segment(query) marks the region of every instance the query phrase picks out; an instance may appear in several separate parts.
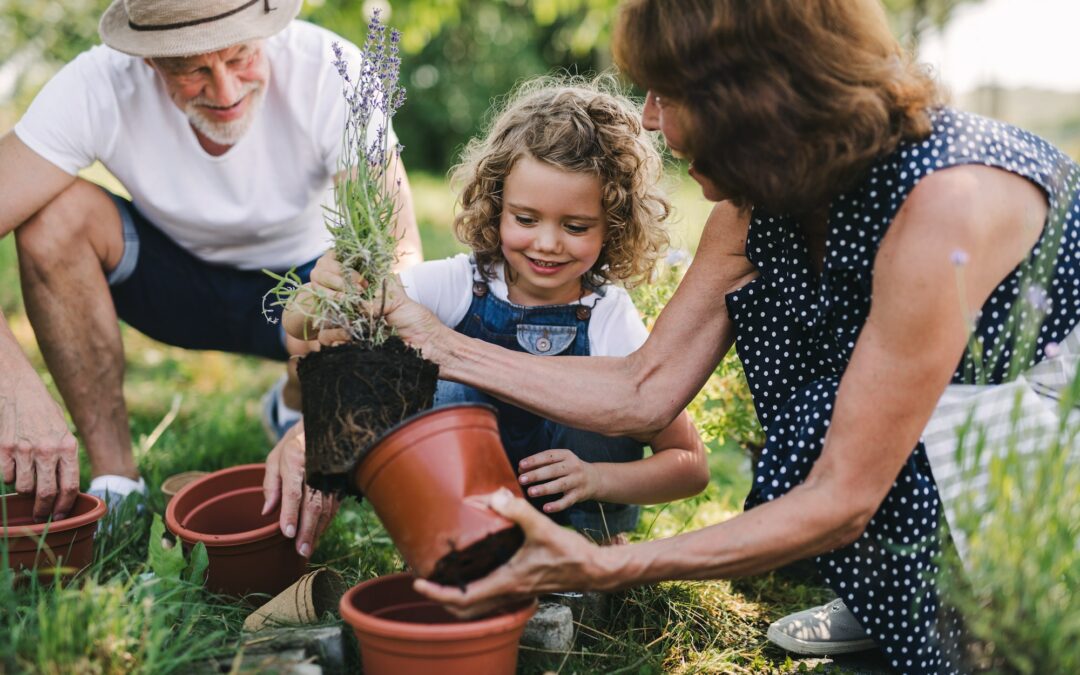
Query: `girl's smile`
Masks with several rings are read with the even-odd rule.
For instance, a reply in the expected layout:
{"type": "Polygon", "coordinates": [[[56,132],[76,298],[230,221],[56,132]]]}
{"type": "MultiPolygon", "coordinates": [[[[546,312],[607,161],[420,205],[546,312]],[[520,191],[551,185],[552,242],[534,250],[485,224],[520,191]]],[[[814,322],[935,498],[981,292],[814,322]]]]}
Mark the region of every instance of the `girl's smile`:
{"type": "Polygon", "coordinates": [[[582,295],[581,277],[590,270],[599,258],[605,240],[606,221],[602,203],[600,179],[594,175],[563,170],[525,155],[515,163],[505,180],[500,228],[501,249],[508,266],[507,281],[510,301],[523,305],[567,304],[577,301],[582,295]]]}

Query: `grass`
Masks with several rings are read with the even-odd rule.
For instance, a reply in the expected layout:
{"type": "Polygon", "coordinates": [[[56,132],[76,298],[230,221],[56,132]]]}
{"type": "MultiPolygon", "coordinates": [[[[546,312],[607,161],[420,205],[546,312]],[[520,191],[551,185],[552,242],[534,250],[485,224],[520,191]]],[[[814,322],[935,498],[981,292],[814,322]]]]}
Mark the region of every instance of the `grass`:
{"type": "MultiPolygon", "coordinates": [[[[186,672],[197,662],[213,657],[229,661],[239,648],[244,608],[177,580],[148,577],[149,517],[123,513],[98,540],[96,563],[65,587],[13,586],[9,574],[0,579],[0,672],[186,672]]],[[[805,671],[811,662],[801,663],[768,646],[763,633],[770,622],[788,612],[825,599],[820,588],[774,575],[733,582],[668,583],[627,591],[616,598],[610,620],[600,625],[580,625],[574,650],[565,655],[523,650],[521,672],[614,673],[707,672],[764,673],[805,671]]],[[[168,475],[191,469],[214,469],[263,459],[270,448],[258,421],[258,398],[279,375],[280,365],[214,352],[188,352],[156,343],[125,326],[122,330],[128,365],[125,391],[139,466],[151,489],[149,511],[162,513],[164,501],[158,487],[168,475]]],[[[727,418],[716,418],[716,407],[702,401],[694,413],[728,435],[710,442],[713,482],[703,495],[683,502],[645,509],[638,538],[660,537],[722,521],[737,512],[749,484],[749,464],[737,441],[749,432],[727,418]]],[[[350,582],[403,569],[402,562],[368,505],[349,501],[332,524],[314,556],[314,563],[333,566],[350,582]]],[[[427,258],[441,257],[462,250],[449,231],[453,197],[441,177],[411,175],[427,258]]],[[[0,241],[0,305],[22,347],[55,394],[21,305],[13,237],[0,241]]],[[[687,248],[708,207],[689,184],[679,183],[676,191],[681,220],[674,237],[676,245],[687,248]]],[[[737,384],[738,373],[729,368],[712,381],[714,395],[737,384]]],[[[654,312],[664,289],[643,300],[654,312]]],[[[88,483],[88,469],[83,456],[82,486],[88,483]]],[[[108,181],[99,171],[91,173],[95,179],[108,181]]]]}

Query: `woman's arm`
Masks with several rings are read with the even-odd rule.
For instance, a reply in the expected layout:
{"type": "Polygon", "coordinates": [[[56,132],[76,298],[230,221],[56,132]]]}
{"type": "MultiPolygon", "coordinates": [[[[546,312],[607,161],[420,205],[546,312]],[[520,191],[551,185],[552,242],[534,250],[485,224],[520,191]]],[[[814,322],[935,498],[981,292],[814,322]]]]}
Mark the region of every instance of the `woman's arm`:
{"type": "Polygon", "coordinates": [[[999,282],[1028,254],[1039,234],[1047,212],[1045,197],[1032,184],[1011,174],[981,167],[961,167],[936,173],[921,182],[900,211],[881,246],[874,267],[873,306],[841,383],[823,451],[805,482],[783,496],[718,525],[669,539],[599,550],[537,522],[525,502],[501,497],[494,508],[525,524],[527,544],[507,565],[462,592],[418,582],[416,588],[462,613],[473,614],[507,598],[572,587],[616,588],[668,579],[708,579],[758,573],[849,544],[860,536],[906,461],[963,352],[967,339],[967,312],[982,305],[999,282]],[[957,249],[967,253],[963,299],[950,256],[957,249]]]}
{"type": "Polygon", "coordinates": [[[512,351],[458,334],[414,303],[400,303],[387,315],[405,340],[422,349],[424,356],[440,365],[440,377],[469,384],[556,422],[609,435],[631,435],[649,440],[670,424],[696,394],[733,342],[733,329],[724,304],[724,294],[745,284],[756,273],[744,254],[748,216],[726,202],[715,207],[705,227],[695,259],[674,296],[661,313],[645,345],[628,357],[539,357],[512,351]]]}

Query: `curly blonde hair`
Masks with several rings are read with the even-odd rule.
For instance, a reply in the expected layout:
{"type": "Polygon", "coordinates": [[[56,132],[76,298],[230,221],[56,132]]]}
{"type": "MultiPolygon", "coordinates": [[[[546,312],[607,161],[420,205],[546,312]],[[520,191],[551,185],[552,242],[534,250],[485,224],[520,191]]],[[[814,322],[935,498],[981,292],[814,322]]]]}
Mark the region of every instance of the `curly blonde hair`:
{"type": "Polygon", "coordinates": [[[455,234],[473,250],[481,275],[491,279],[495,265],[505,261],[501,251],[499,224],[502,211],[504,181],[517,161],[527,156],[563,170],[595,176],[600,180],[606,230],[601,255],[583,279],[590,287],[615,282],[629,288],[649,279],[669,240],[664,224],[671,210],[660,186],[664,166],[654,140],[641,126],[639,107],[621,93],[614,77],[602,76],[593,80],[565,77],[542,77],[519,84],[496,111],[486,134],[473,139],[464,149],[459,163],[451,169],[451,185],[458,191],[460,207],[454,221],[455,234]]]}

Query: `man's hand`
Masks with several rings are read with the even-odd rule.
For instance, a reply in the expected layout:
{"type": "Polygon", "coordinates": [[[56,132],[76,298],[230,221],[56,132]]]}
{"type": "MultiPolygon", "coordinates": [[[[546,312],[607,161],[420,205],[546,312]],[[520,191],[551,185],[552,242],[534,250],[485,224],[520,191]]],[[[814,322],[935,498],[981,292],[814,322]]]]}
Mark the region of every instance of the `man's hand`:
{"type": "Polygon", "coordinates": [[[305,440],[302,420],[289,429],[267,457],[266,472],[263,485],[265,501],[262,514],[270,513],[281,503],[279,522],[282,533],[289,538],[296,538],[296,548],[299,554],[306,558],[310,556],[322,534],[337,511],[340,503],[336,497],[311,488],[305,484],[305,440]]]}
{"type": "Polygon", "coordinates": [[[525,535],[525,543],[512,558],[485,578],[469,583],[465,590],[455,586],[444,586],[422,579],[414,581],[414,589],[423,595],[444,605],[451,613],[464,618],[482,616],[510,603],[521,601],[545,592],[589,589],[599,585],[610,586],[613,579],[602,579],[595,563],[601,557],[628,552],[633,546],[608,547],[622,551],[605,550],[589,542],[582,535],[557,525],[522,499],[516,498],[505,488],[488,496],[490,508],[521,526],[525,535]]]}
{"type": "Polygon", "coordinates": [[[33,513],[35,521],[42,522],[51,515],[57,519],[66,517],[74,502],[79,490],[79,477],[76,440],[68,428],[62,409],[49,394],[41,380],[31,371],[2,381],[0,391],[0,465],[4,482],[13,483],[18,494],[35,494],[33,513]]]}
{"type": "Polygon", "coordinates": [[[519,462],[519,483],[526,487],[529,497],[539,497],[561,493],[563,496],[558,500],[544,504],[543,509],[545,513],[553,513],[564,510],[576,503],[596,498],[597,488],[600,483],[597,468],[592,464],[582,460],[569,449],[553,449],[525,458],[519,462]]]}

